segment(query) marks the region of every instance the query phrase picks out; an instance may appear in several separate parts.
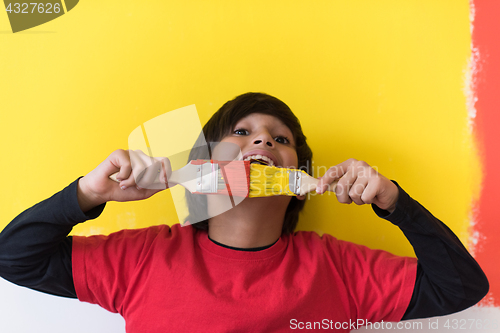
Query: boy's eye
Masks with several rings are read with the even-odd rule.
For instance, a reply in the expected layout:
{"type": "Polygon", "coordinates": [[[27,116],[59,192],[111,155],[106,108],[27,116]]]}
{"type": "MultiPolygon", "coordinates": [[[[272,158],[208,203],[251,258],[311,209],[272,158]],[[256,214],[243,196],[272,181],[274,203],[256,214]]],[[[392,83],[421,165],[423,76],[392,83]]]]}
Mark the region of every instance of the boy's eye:
{"type": "Polygon", "coordinates": [[[239,128],[241,129],[238,129],[234,130],[234,134],[241,135],[247,135],[250,133],[245,129],[239,128]]]}
{"type": "Polygon", "coordinates": [[[288,138],[283,136],[277,136],[275,139],[275,141],[282,144],[286,144],[290,142],[288,138]]]}

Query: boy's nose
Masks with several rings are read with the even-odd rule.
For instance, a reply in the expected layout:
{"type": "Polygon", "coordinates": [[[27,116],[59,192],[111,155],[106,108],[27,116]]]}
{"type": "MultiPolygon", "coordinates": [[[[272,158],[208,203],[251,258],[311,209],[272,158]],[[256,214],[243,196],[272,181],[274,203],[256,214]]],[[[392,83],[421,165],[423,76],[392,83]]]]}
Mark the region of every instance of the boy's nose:
{"type": "Polygon", "coordinates": [[[262,144],[267,146],[270,147],[274,147],[274,141],[270,134],[266,131],[262,131],[264,132],[260,132],[253,140],[254,145],[258,145],[262,144]]]}
{"type": "Polygon", "coordinates": [[[264,144],[270,147],[273,147],[273,145],[272,141],[266,140],[256,139],[254,142],[255,145],[262,144],[264,144]]]}

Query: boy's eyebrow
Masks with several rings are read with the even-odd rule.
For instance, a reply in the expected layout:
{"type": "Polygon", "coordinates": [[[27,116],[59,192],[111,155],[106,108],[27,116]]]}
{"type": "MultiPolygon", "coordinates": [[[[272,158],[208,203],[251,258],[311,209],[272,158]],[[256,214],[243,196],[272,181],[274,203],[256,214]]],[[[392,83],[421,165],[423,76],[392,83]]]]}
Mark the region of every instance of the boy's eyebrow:
{"type": "Polygon", "coordinates": [[[296,139],[295,138],[293,131],[286,125],[284,124],[279,126],[282,127],[287,131],[289,132],[289,133],[292,137],[292,138],[296,139]]]}

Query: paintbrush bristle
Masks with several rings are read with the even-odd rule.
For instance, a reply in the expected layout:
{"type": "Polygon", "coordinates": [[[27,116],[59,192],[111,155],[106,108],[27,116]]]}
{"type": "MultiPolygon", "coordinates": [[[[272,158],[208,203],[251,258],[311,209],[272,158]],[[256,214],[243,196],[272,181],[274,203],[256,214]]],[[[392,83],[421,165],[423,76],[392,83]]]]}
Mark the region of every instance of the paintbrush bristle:
{"type": "Polygon", "coordinates": [[[226,194],[231,196],[242,197],[248,197],[249,192],[250,172],[250,161],[233,161],[229,162],[221,161],[213,161],[218,164],[224,185],[217,193],[220,194],[226,194]]]}
{"type": "MultiPolygon", "coordinates": [[[[217,161],[213,160],[209,162],[218,166],[218,186],[217,194],[241,197],[266,197],[279,195],[292,196],[296,195],[290,187],[290,173],[298,170],[274,167],[254,163],[250,165],[250,161],[217,161]]],[[[198,163],[204,162],[200,160],[198,163]]]]}
{"type": "Polygon", "coordinates": [[[289,181],[289,169],[257,164],[250,164],[250,176],[249,197],[263,197],[279,195],[295,196],[296,194],[290,190],[289,181]]]}

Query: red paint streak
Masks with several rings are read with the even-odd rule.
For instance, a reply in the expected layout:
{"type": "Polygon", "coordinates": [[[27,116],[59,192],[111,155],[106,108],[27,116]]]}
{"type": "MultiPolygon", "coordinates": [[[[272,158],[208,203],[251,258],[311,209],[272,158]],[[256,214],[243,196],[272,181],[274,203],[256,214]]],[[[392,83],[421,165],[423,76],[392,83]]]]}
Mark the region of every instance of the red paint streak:
{"type": "Polygon", "coordinates": [[[500,44],[499,40],[500,32],[500,0],[474,0],[476,17],[475,18],[472,39],[474,46],[479,49],[480,58],[478,67],[479,71],[476,75],[476,95],[478,99],[475,105],[477,112],[475,134],[482,154],[483,170],[483,185],[480,198],[477,204],[475,217],[476,223],[475,229],[481,236],[475,250],[475,257],[485,272],[490,282],[490,293],[481,304],[500,306],[500,180],[500,44]]]}

